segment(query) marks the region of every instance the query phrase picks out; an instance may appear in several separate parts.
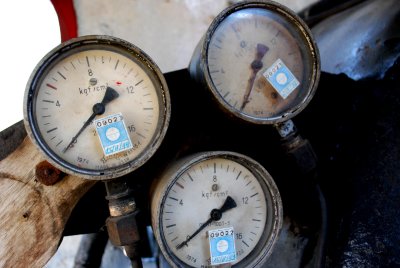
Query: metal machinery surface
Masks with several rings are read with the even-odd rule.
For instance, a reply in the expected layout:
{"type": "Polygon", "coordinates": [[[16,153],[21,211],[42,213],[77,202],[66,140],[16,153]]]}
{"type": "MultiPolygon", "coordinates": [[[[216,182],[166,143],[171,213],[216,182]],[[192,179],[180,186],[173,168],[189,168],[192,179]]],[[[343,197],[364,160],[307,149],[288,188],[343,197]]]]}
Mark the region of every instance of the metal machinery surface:
{"type": "MultiPolygon", "coordinates": [[[[82,197],[66,223],[63,235],[104,232],[104,224],[110,212],[112,217],[107,220],[109,233],[115,244],[121,245],[134,241],[135,247],[126,247],[126,252],[132,259],[155,256],[152,238],[147,238],[147,229],[153,217],[153,227],[163,223],[154,218],[154,206],[161,211],[169,204],[165,199],[177,202],[175,211],[179,211],[181,205],[178,200],[170,199],[172,190],[182,190],[182,199],[196,192],[182,181],[182,176],[202,167],[201,163],[219,154],[233,156],[248,160],[244,166],[268,171],[267,182],[272,178],[280,195],[283,209],[282,229],[264,266],[277,267],[400,267],[400,216],[399,212],[400,182],[399,178],[400,120],[398,109],[400,102],[400,68],[398,54],[392,54],[393,64],[385,68],[379,79],[372,77],[355,81],[345,76],[322,72],[318,89],[312,88],[314,97],[291,121],[279,120],[273,122],[279,131],[259,123],[229,115],[229,108],[220,108],[227,92],[211,92],[195,81],[186,69],[164,74],[169,89],[172,106],[170,123],[163,142],[145,164],[136,167],[133,173],[125,173],[116,181],[106,181],[106,192],[102,184],[97,184],[82,197]],[[158,196],[153,204],[153,216],[150,202],[153,193],[158,191],[158,196]],[[297,133],[293,122],[308,141],[303,140],[297,133]],[[166,188],[157,188],[155,181],[162,177],[161,184],[166,188]],[[134,218],[125,216],[134,214],[134,218]],[[107,194],[108,201],[103,198],[107,194]]],[[[186,240],[177,239],[175,249],[164,249],[176,237],[167,238],[156,231],[157,238],[167,242],[160,247],[168,259],[174,259],[177,264],[187,263],[194,260],[180,257],[180,249],[198,241],[196,229],[189,229],[186,240]]],[[[190,206],[200,206],[194,212],[206,210],[204,221],[217,224],[218,220],[210,212],[211,207],[225,216],[237,209],[238,200],[235,196],[233,204],[226,195],[219,202],[206,207],[197,203],[190,206]]],[[[0,133],[0,142],[5,145],[1,159],[13,151],[25,134],[20,123],[0,133]]],[[[210,162],[208,167],[212,179],[218,168],[228,174],[230,169],[222,159],[210,162]]],[[[240,113],[252,101],[245,96],[240,113]]],[[[227,186],[221,181],[221,185],[211,184],[211,191],[227,186]]],[[[393,35],[385,33],[390,39],[390,48],[395,48],[393,35]]],[[[175,228],[176,222],[168,225],[164,224],[166,229],[175,228]]],[[[323,36],[323,25],[319,24],[319,36],[323,36]]],[[[243,82],[250,84],[255,81],[246,77],[243,82]]],[[[246,67],[257,76],[256,68],[246,67]]],[[[344,20],[338,27],[349,27],[344,20]]],[[[351,14],[357,14],[357,4],[351,14]]],[[[157,217],[167,219],[161,212],[157,217]]],[[[205,228],[200,221],[196,227],[205,228]]],[[[167,265],[161,259],[159,266],[167,265]]],[[[365,6],[361,6],[358,10],[365,11],[365,6]]],[[[366,1],[365,5],[371,4],[375,1],[366,1]]]]}

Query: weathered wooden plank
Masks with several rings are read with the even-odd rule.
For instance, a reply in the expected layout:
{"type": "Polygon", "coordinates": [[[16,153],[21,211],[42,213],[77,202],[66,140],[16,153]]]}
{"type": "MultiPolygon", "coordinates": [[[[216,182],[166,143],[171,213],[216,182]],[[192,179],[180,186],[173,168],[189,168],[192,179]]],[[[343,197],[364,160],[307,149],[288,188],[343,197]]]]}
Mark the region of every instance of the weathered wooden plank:
{"type": "Polygon", "coordinates": [[[35,175],[35,166],[44,159],[41,154],[27,137],[26,137],[17,149],[0,162],[0,267],[42,267],[55,253],[59,244],[65,224],[72,210],[78,201],[95,182],[73,176],[65,176],[62,180],[51,186],[45,186],[38,181],[35,175]]]}

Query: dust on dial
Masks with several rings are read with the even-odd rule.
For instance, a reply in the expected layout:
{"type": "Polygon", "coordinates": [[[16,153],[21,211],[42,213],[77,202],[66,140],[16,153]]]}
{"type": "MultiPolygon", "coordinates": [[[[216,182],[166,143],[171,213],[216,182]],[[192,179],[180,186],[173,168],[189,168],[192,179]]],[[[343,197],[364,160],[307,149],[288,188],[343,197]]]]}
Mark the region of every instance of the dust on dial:
{"type": "Polygon", "coordinates": [[[191,66],[191,72],[194,77],[202,76],[209,89],[224,109],[238,117],[250,122],[262,124],[269,124],[282,121],[293,116],[303,109],[313,96],[319,77],[319,59],[318,52],[307,27],[295,14],[285,7],[273,2],[265,1],[251,1],[237,4],[226,9],[214,20],[193,57],[191,65],[198,65],[198,67],[191,66]]]}
{"type": "Polygon", "coordinates": [[[164,135],[169,122],[170,110],[168,88],[160,71],[153,61],[137,47],[121,39],[105,36],[87,36],[74,39],[62,44],[45,56],[35,69],[28,83],[25,96],[24,110],[25,124],[30,136],[51,162],[65,172],[91,179],[108,179],[124,175],[143,164],[157,149],[164,135]]]}
{"type": "Polygon", "coordinates": [[[278,190],[270,175],[255,161],[243,155],[231,152],[207,152],[188,157],[167,171],[157,187],[152,202],[152,210],[153,228],[158,242],[162,251],[171,265],[181,267],[207,267],[211,265],[209,231],[233,227],[236,259],[230,263],[234,267],[260,267],[270,254],[282,223],[282,206],[278,190]]]}

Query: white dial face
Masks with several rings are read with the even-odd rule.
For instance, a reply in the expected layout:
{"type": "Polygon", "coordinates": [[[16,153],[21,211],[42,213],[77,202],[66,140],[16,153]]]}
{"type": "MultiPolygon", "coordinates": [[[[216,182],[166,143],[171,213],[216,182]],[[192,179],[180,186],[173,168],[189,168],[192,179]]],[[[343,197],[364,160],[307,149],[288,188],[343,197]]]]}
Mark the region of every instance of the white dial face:
{"type": "Polygon", "coordinates": [[[280,116],[301,102],[308,93],[309,81],[312,72],[311,63],[307,60],[311,56],[305,54],[308,49],[300,34],[294,30],[294,26],[284,21],[282,17],[269,11],[258,8],[247,8],[228,15],[217,27],[211,37],[207,52],[208,72],[217,94],[225,105],[240,113],[253,118],[270,118],[280,116]]]}
{"type": "Polygon", "coordinates": [[[151,74],[128,53],[128,56],[117,49],[90,47],[68,53],[65,57],[49,67],[41,78],[32,101],[34,122],[43,141],[52,152],[60,159],[70,165],[87,170],[105,170],[127,164],[142,154],[151,143],[158,130],[160,118],[160,107],[164,103],[158,92],[161,87],[157,79],[151,78],[151,74]]]}
{"type": "Polygon", "coordinates": [[[166,193],[163,203],[160,217],[161,221],[160,226],[162,234],[168,247],[179,260],[193,267],[205,267],[210,265],[210,245],[207,231],[230,227],[233,227],[235,235],[235,243],[237,259],[234,263],[240,262],[255,248],[260,239],[264,234],[268,212],[266,198],[262,187],[258,179],[244,165],[232,160],[218,157],[198,162],[190,167],[175,180],[166,193]],[[222,213],[222,218],[215,220],[210,220],[210,214],[213,209],[220,209],[228,198],[232,198],[236,205],[222,213]],[[200,229],[200,231],[191,239],[187,239],[200,229]],[[209,220],[204,228],[200,227],[209,220]]]}

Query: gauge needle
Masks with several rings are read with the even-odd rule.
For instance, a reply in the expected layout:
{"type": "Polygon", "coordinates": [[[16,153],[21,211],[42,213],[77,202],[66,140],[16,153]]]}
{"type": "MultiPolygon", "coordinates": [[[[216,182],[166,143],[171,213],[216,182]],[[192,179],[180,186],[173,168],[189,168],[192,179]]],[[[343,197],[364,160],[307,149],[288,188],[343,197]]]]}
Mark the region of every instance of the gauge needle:
{"type": "Polygon", "coordinates": [[[243,110],[248,102],[249,102],[249,97],[252,90],[255,79],[257,74],[263,66],[262,60],[265,55],[269,49],[268,47],[263,44],[257,44],[256,53],[255,59],[253,61],[250,66],[252,70],[252,72],[250,78],[249,78],[246,90],[243,100],[241,108],[241,110],[243,110]]]}
{"type": "Polygon", "coordinates": [[[106,105],[118,97],[120,95],[113,88],[109,87],[107,87],[105,94],[102,101],[100,103],[96,103],[93,107],[92,109],[93,113],[91,115],[78,132],[72,139],[70,143],[68,145],[63,151],[63,153],[66,153],[68,149],[72,147],[72,146],[77,140],[77,139],[82,132],[86,129],[97,115],[100,115],[104,113],[106,105]]]}
{"type": "Polygon", "coordinates": [[[191,235],[184,241],[178,245],[177,245],[176,249],[180,249],[184,246],[193,238],[208,225],[212,222],[220,220],[222,218],[222,214],[227,211],[237,206],[236,202],[229,196],[228,195],[224,203],[221,207],[220,209],[213,209],[210,213],[210,218],[204,223],[191,235]]]}

